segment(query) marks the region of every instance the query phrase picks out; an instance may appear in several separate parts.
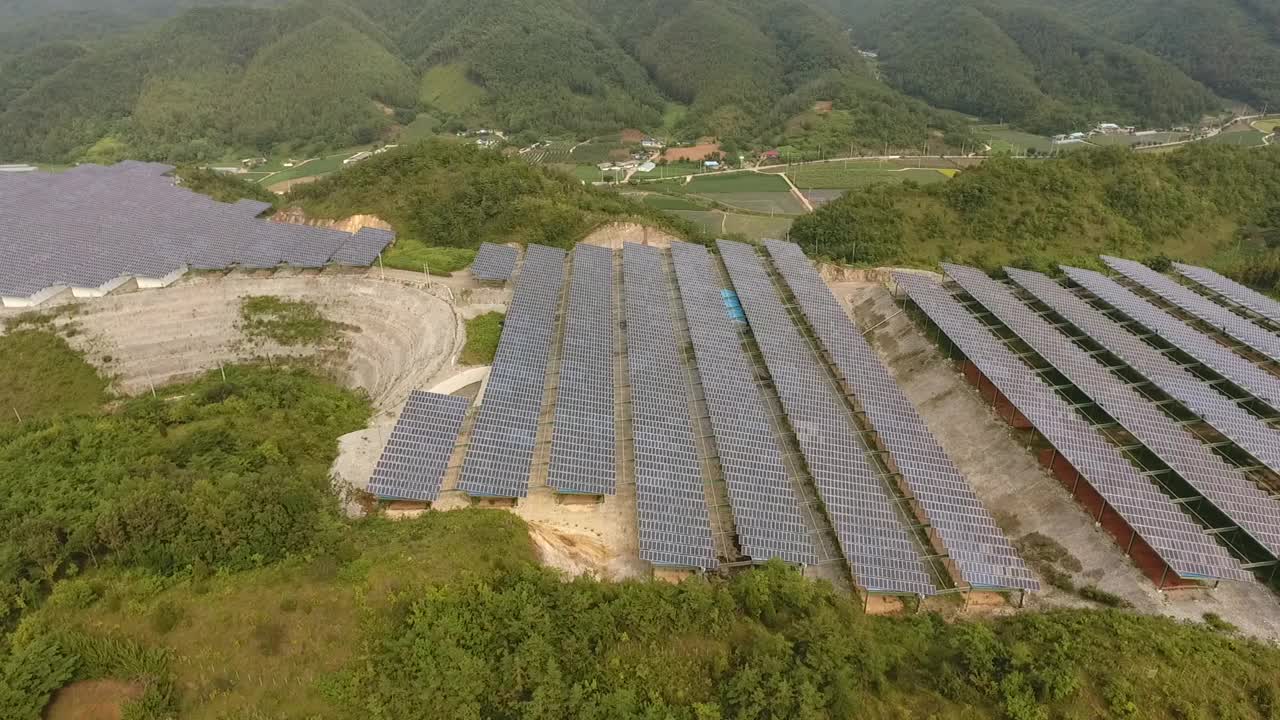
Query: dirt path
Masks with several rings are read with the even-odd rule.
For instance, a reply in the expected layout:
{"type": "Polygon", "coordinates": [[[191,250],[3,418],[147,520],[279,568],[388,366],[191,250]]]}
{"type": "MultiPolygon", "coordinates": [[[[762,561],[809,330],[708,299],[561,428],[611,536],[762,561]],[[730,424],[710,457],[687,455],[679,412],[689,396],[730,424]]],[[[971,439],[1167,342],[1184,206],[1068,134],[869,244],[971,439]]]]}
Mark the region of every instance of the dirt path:
{"type": "Polygon", "coordinates": [[[814,209],[808,198],[801,192],[792,181],[786,172],[780,174],[788,185],[792,194],[805,207],[808,212],[813,212],[814,209]]]}

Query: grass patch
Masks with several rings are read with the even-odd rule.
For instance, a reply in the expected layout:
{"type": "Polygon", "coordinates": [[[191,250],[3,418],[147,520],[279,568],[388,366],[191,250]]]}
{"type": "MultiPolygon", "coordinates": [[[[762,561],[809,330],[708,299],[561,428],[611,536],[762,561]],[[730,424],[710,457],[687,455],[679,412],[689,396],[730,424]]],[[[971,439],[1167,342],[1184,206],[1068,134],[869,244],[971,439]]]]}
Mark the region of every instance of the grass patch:
{"type": "Polygon", "coordinates": [[[419,98],[422,103],[455,114],[463,113],[477,105],[487,97],[486,90],[468,79],[465,63],[449,63],[432,67],[423,76],[420,84],[419,98]]]}
{"type": "Polygon", "coordinates": [[[1000,126],[977,126],[973,129],[975,134],[986,140],[991,147],[993,152],[1012,152],[1016,154],[1023,154],[1029,149],[1034,149],[1039,153],[1047,154],[1055,149],[1051,138],[1015,130],[1000,126]]]}
{"type": "Polygon", "coordinates": [[[789,215],[797,215],[805,213],[805,208],[791,192],[734,192],[732,193],[701,193],[696,196],[711,201],[731,210],[741,210],[750,212],[789,215]]]}
{"type": "Polygon", "coordinates": [[[493,361],[500,340],[505,314],[496,312],[489,312],[466,321],[466,341],[459,360],[462,364],[479,366],[490,365],[493,361]]]}
{"type": "Polygon", "coordinates": [[[330,344],[341,338],[341,325],[325,317],[313,302],[283,299],[276,296],[255,296],[242,299],[240,311],[240,330],[248,338],[258,341],[270,341],[289,347],[301,346],[312,347],[330,344]]]}
{"type": "Polygon", "coordinates": [[[703,206],[683,197],[655,193],[641,196],[641,202],[652,207],[663,210],[702,210],[703,206]]]}
{"type": "Polygon", "coordinates": [[[0,337],[0,416],[0,425],[16,422],[19,416],[24,420],[45,419],[63,415],[78,415],[95,413],[107,399],[107,380],[61,337],[48,328],[35,329],[20,319],[16,324],[20,328],[0,337]]]}
{"type": "Polygon", "coordinates": [[[396,242],[383,253],[383,265],[387,267],[423,273],[425,267],[431,274],[445,276],[470,266],[475,259],[476,251],[472,249],[440,246],[432,246],[415,239],[401,236],[397,238],[396,242]]]}
{"type": "Polygon", "coordinates": [[[1201,142],[1212,144],[1220,144],[1250,147],[1259,146],[1264,144],[1265,133],[1255,129],[1250,130],[1222,132],[1201,142]]]}

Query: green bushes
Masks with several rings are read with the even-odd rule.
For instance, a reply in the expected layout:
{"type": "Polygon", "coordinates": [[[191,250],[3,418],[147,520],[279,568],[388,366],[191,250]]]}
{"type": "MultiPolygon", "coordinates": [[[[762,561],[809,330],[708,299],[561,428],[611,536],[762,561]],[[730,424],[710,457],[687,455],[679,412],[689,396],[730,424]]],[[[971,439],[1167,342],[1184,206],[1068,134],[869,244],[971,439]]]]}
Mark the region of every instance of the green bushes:
{"type": "Polygon", "coordinates": [[[292,554],[332,547],[340,537],[340,520],[328,475],[338,436],[363,426],[368,414],[366,402],[303,371],[227,367],[227,383],[218,372],[191,384],[170,388],[161,398],[135,398],[111,416],[73,416],[0,428],[0,523],[14,532],[0,547],[0,617],[12,617],[20,608],[36,606],[53,582],[88,564],[109,562],[168,576],[194,566],[237,569],[260,566],[292,554]]]}
{"type": "Polygon", "coordinates": [[[911,183],[852,191],[794,222],[790,236],[812,254],[852,263],[935,267],[940,262],[964,263],[995,271],[1007,265],[1055,273],[1058,263],[1098,267],[1098,254],[1116,254],[1134,258],[1165,257],[1214,266],[1268,288],[1275,287],[1276,252],[1265,241],[1271,220],[1267,210],[1280,194],[1280,149],[1248,149],[1194,145],[1176,152],[1150,155],[1117,148],[1083,151],[1052,160],[1028,161],[997,157],[961,173],[947,183],[922,186],[911,183]]]}
{"type": "Polygon", "coordinates": [[[500,340],[505,315],[503,313],[489,312],[470,319],[466,321],[466,341],[458,362],[467,365],[488,365],[492,363],[500,340]]]}
{"type": "Polygon", "coordinates": [[[314,303],[300,300],[288,300],[273,296],[252,296],[241,299],[240,316],[240,330],[249,339],[259,341],[271,341],[287,347],[303,346],[310,347],[332,344],[341,338],[341,325],[325,317],[314,303]]]}

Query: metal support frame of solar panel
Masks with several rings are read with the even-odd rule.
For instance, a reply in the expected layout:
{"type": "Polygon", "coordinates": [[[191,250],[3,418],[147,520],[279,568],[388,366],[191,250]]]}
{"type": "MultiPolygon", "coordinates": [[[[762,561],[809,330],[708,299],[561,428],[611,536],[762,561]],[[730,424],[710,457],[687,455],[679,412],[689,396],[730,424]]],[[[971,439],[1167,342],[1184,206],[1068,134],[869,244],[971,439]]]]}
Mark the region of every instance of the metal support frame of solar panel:
{"type": "Polygon", "coordinates": [[[1082,350],[1014,296],[1010,290],[976,269],[943,264],[947,274],[1015,334],[1189,485],[1271,555],[1280,554],[1280,507],[1236,468],[1230,465],[1128,384],[1115,377],[1089,354],[1082,350]]]}
{"type": "Polygon", "coordinates": [[[879,474],[866,457],[867,449],[839,393],[810,345],[789,316],[762,259],[751,246],[719,240],[718,247],[818,491],[856,584],[868,592],[925,595],[936,594],[936,587],[921,557],[922,548],[907,528],[879,474]]]}
{"type": "Polygon", "coordinates": [[[1071,280],[1111,307],[1118,311],[1240,388],[1280,411],[1280,379],[1253,364],[1189,325],[1152,304],[1124,286],[1094,271],[1062,266],[1062,269],[1071,280]]]}
{"type": "Polygon", "coordinates": [[[951,294],[927,278],[912,273],[894,273],[895,281],[917,306],[1067,461],[1111,507],[1175,573],[1184,578],[1253,581],[1253,577],[1221,546],[1212,541],[1195,522],[1132,465],[1121,452],[1040,377],[1032,372],[996,335],[965,310],[951,294]]]}
{"type": "Polygon", "coordinates": [[[414,391],[410,395],[392,431],[367,487],[368,491],[379,497],[432,502],[437,499],[444,474],[453,451],[470,402],[466,397],[414,391]]]}
{"type": "Polygon", "coordinates": [[[613,311],[614,275],[613,250],[579,243],[574,249],[569,297],[564,326],[561,361],[554,418],[548,485],[560,492],[602,495],[614,495],[616,483],[616,466],[614,354],[616,325],[613,311]]]}
{"type": "Polygon", "coordinates": [[[543,398],[554,326],[562,292],[565,254],[563,250],[530,244],[513,296],[486,386],[481,407],[473,429],[457,488],[473,496],[526,497],[543,398]]]}
{"type": "Polygon", "coordinates": [[[800,500],[784,466],[781,449],[775,436],[739,334],[727,312],[711,257],[704,246],[673,242],[670,250],[713,431],[717,452],[724,474],[742,552],[757,562],[776,557],[793,564],[816,564],[817,556],[809,528],[800,512],[800,500]]]}
{"type": "Polygon", "coordinates": [[[1059,284],[1039,273],[1005,268],[1012,280],[1164,392],[1184,405],[1226,437],[1271,470],[1280,472],[1280,433],[1275,430],[1154,348],[1135,337],[1114,321],[1059,284]]]}
{"type": "Polygon", "coordinates": [[[487,282],[504,282],[510,279],[514,271],[519,254],[517,248],[485,242],[481,244],[471,268],[472,274],[477,280],[487,282]]]}
{"type": "Polygon", "coordinates": [[[1038,590],[1040,586],[967,482],[948,457],[873,348],[869,345],[797,244],[766,239],[765,246],[801,310],[849,390],[853,393],[945,550],[965,582],[978,587],[1038,590]]]}
{"type": "Polygon", "coordinates": [[[1173,263],[1174,269],[1180,274],[1234,304],[1247,310],[1271,323],[1280,325],[1280,303],[1256,291],[1206,268],[1178,263],[1173,263]]]}
{"type": "Polygon", "coordinates": [[[1259,326],[1168,278],[1137,262],[1103,255],[1102,260],[1111,268],[1175,306],[1270,359],[1275,362],[1280,362],[1280,338],[1259,326]]]}
{"type": "Polygon", "coordinates": [[[662,253],[655,248],[628,243],[624,246],[623,259],[628,374],[631,391],[632,421],[640,557],[657,565],[710,569],[716,567],[709,512],[706,502],[706,482],[695,440],[687,376],[676,340],[671,290],[662,253]]]}

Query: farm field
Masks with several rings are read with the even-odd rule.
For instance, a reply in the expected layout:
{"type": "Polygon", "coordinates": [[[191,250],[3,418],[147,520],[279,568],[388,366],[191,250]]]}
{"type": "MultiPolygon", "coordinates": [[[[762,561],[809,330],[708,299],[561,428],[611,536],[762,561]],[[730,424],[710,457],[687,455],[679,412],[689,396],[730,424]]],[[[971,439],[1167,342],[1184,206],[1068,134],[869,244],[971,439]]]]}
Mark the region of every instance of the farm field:
{"type": "Polygon", "coordinates": [[[575,163],[569,152],[575,143],[565,140],[555,140],[522,154],[521,157],[532,164],[560,164],[567,165],[575,163]]]}
{"type": "Polygon", "coordinates": [[[572,162],[582,164],[595,164],[613,160],[618,160],[627,158],[626,148],[622,145],[621,133],[594,138],[589,141],[574,148],[567,159],[572,162]]]}
{"type": "Polygon", "coordinates": [[[974,128],[975,134],[985,139],[991,146],[993,152],[1003,152],[1008,151],[1020,154],[1033,147],[1038,153],[1050,153],[1055,149],[1051,138],[1010,129],[1006,127],[996,126],[978,126],[974,128]]]}
{"type": "Polygon", "coordinates": [[[1280,117],[1268,117],[1256,120],[1252,124],[1253,128],[1268,134],[1276,132],[1280,125],[1280,117]]]}
{"type": "Polygon", "coordinates": [[[716,236],[732,233],[739,233],[753,240],[784,237],[789,229],[793,218],[779,217],[774,218],[717,211],[702,211],[672,210],[671,213],[702,226],[706,231],[716,236]]]}
{"type": "Polygon", "coordinates": [[[825,189],[848,189],[859,188],[882,183],[897,183],[910,180],[923,184],[941,182],[958,172],[954,169],[927,168],[883,169],[863,164],[855,167],[846,167],[835,164],[794,167],[789,174],[794,184],[802,190],[825,189]]]}
{"type": "Polygon", "coordinates": [[[1254,129],[1239,131],[1230,131],[1221,133],[1213,137],[1205,139],[1203,142],[1219,144],[1229,144],[1243,146],[1259,146],[1264,144],[1264,139],[1267,133],[1254,129]]]}
{"type": "Polygon", "coordinates": [[[646,205],[662,210],[681,210],[694,211],[703,210],[702,206],[683,197],[653,193],[628,193],[627,196],[638,200],[646,205]]]}
{"type": "Polygon", "coordinates": [[[695,178],[685,186],[687,191],[701,194],[712,193],[754,192],[789,192],[789,187],[783,179],[774,174],[742,172],[730,174],[705,176],[695,178]]]}
{"type": "Polygon", "coordinates": [[[805,213],[805,208],[793,194],[788,192],[762,192],[696,193],[695,197],[704,198],[719,203],[727,207],[763,213],[791,215],[797,215],[805,213]]]}
{"type": "Polygon", "coordinates": [[[1089,138],[1089,142],[1094,145],[1107,146],[1113,145],[1120,146],[1132,146],[1164,144],[1187,140],[1191,137],[1187,133],[1167,132],[1158,132],[1149,134],[1133,135],[1124,134],[1116,135],[1096,135],[1089,138]]]}

